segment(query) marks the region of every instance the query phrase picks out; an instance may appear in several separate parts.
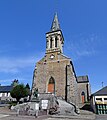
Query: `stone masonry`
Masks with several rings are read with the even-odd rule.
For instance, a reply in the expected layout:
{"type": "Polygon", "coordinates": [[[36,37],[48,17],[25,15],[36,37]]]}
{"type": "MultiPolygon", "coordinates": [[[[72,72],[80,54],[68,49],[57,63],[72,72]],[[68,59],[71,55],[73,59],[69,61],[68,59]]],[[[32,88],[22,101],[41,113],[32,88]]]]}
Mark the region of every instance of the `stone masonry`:
{"type": "Polygon", "coordinates": [[[46,34],[46,51],[45,55],[41,60],[36,63],[36,66],[34,72],[33,78],[32,93],[32,95],[36,87],[37,90],[38,88],[39,93],[52,93],[56,96],[61,98],[68,102],[69,102],[75,105],[76,106],[78,106],[79,95],[78,94],[78,83],[74,68],[73,64],[70,58],[69,58],[63,54],[63,52],[64,38],[61,30],[60,27],[58,20],[57,14],[55,14],[52,24],[51,30],[47,33],[46,34]]]}

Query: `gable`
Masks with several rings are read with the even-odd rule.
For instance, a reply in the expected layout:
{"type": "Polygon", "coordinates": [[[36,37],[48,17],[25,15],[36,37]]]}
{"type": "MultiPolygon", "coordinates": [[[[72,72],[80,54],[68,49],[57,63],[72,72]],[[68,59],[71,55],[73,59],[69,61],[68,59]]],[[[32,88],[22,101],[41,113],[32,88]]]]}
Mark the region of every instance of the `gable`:
{"type": "Polygon", "coordinates": [[[77,76],[77,79],[78,83],[85,83],[89,82],[88,76],[87,75],[85,76],[77,76]]]}

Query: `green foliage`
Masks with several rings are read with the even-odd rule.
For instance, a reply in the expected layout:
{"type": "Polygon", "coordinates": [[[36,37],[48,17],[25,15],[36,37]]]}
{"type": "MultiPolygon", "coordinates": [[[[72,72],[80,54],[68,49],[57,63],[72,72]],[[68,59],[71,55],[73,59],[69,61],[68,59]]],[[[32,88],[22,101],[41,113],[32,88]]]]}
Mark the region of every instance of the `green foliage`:
{"type": "Polygon", "coordinates": [[[30,87],[28,83],[27,83],[25,87],[27,91],[28,95],[30,95],[31,94],[30,89],[30,87]]]}
{"type": "Polygon", "coordinates": [[[7,104],[9,104],[9,109],[11,109],[11,106],[16,106],[17,104],[17,102],[15,101],[11,101],[7,104]]]}
{"type": "Polygon", "coordinates": [[[16,98],[17,102],[19,102],[21,98],[27,97],[29,95],[28,91],[24,85],[22,84],[20,84],[14,87],[13,88],[11,92],[10,93],[13,98],[16,98]]]}
{"type": "Polygon", "coordinates": [[[12,83],[12,84],[10,85],[15,86],[19,84],[19,81],[15,79],[12,83]]]}
{"type": "Polygon", "coordinates": [[[28,83],[26,84],[26,88],[30,89],[30,87],[28,83]]]}

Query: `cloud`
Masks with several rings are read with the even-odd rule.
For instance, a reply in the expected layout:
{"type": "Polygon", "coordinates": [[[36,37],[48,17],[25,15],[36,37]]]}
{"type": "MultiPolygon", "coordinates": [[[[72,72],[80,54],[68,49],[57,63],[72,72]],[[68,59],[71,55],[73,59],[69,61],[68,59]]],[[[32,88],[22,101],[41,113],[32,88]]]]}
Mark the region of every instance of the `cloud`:
{"type": "Polygon", "coordinates": [[[12,82],[12,79],[7,79],[3,80],[0,80],[0,83],[3,83],[12,82]]]}
{"type": "Polygon", "coordinates": [[[8,67],[7,66],[1,67],[1,66],[0,64],[1,69],[0,67],[0,72],[7,73],[11,73],[15,74],[19,72],[18,68],[8,67]]]}
{"type": "Polygon", "coordinates": [[[98,36],[97,36],[93,34],[89,35],[85,35],[82,34],[78,35],[77,35],[71,38],[71,40],[67,41],[67,44],[65,49],[67,49],[68,53],[69,51],[73,59],[77,59],[76,60],[82,57],[88,57],[94,55],[98,52],[96,46],[96,44],[99,44],[98,40],[99,42],[98,36]]]}
{"type": "Polygon", "coordinates": [[[7,85],[11,85],[11,84],[14,79],[12,78],[13,79],[9,78],[11,79],[3,79],[1,80],[0,78],[0,85],[3,86],[7,85]]]}
{"type": "MultiPolygon", "coordinates": [[[[0,83],[2,86],[7,84],[8,85],[9,85],[13,82],[15,78],[11,78],[9,79],[3,79],[1,80],[0,78],[0,83]]],[[[19,83],[27,83],[28,81],[26,80],[30,79],[26,77],[24,78],[19,77],[17,78],[19,81],[19,83]]]]}
{"type": "Polygon", "coordinates": [[[89,56],[95,53],[95,51],[89,51],[85,50],[87,51],[76,51],[78,56],[80,57],[83,56],[89,56]]]}
{"type": "Polygon", "coordinates": [[[5,57],[1,58],[3,57],[0,57],[0,72],[7,73],[11,73],[15,74],[20,72],[22,68],[23,69],[30,67],[34,67],[35,63],[41,58],[41,56],[37,56],[39,57],[36,57],[36,59],[33,57],[26,57],[28,58],[24,57],[21,58],[17,57],[18,58],[8,57],[10,58],[5,57]]]}

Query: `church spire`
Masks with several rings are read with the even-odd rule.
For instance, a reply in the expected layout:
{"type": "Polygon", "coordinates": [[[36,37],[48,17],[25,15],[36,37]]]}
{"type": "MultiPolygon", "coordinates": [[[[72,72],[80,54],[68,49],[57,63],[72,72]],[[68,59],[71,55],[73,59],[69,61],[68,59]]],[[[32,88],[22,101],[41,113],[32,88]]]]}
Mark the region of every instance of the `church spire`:
{"type": "Polygon", "coordinates": [[[64,40],[62,32],[60,28],[60,26],[58,21],[57,12],[54,16],[54,17],[51,28],[50,32],[46,33],[46,53],[52,53],[56,52],[63,53],[63,48],[64,40]]]}
{"type": "Polygon", "coordinates": [[[56,12],[52,23],[51,30],[52,31],[60,30],[60,25],[58,19],[57,13],[56,12]]]}

